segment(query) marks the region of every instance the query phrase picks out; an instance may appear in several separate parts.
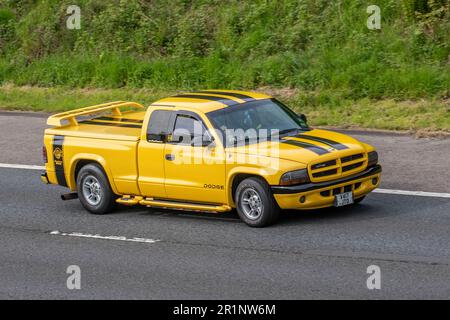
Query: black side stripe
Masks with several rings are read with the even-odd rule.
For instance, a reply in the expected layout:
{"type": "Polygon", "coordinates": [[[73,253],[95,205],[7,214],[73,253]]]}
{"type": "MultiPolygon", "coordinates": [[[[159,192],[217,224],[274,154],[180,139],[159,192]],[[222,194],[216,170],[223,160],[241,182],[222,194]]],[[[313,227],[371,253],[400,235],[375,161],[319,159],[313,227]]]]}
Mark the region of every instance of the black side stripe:
{"type": "Polygon", "coordinates": [[[64,164],[64,136],[54,136],[53,141],[53,157],[54,165],[57,181],[58,184],[64,187],[67,187],[67,183],[65,175],[64,164]]]}
{"type": "Polygon", "coordinates": [[[256,99],[250,96],[238,93],[229,92],[221,91],[196,91],[199,93],[205,93],[222,95],[229,96],[233,97],[238,98],[245,101],[251,101],[256,100],[256,99]]]}
{"type": "Polygon", "coordinates": [[[348,149],[350,148],[338,142],[324,138],[313,136],[302,134],[300,134],[295,136],[296,137],[307,140],[315,141],[316,142],[320,142],[328,145],[338,150],[343,150],[348,149]]]}
{"type": "Polygon", "coordinates": [[[143,123],[143,120],[132,119],[122,118],[104,117],[101,117],[97,118],[91,119],[94,120],[113,121],[114,122],[122,122],[139,123],[143,123]]]}
{"type": "Polygon", "coordinates": [[[224,104],[228,106],[233,106],[231,105],[239,104],[239,102],[229,99],[215,96],[205,95],[194,95],[186,94],[182,94],[180,95],[174,96],[175,98],[179,97],[180,98],[184,98],[199,99],[203,100],[214,101],[224,104]]]}
{"type": "Polygon", "coordinates": [[[83,121],[80,123],[84,124],[93,125],[106,126],[123,127],[130,128],[134,128],[141,129],[142,127],[142,125],[136,124],[115,123],[100,122],[92,121],[94,120],[89,120],[87,121],[83,121]]]}
{"type": "Polygon", "coordinates": [[[304,148],[315,153],[319,155],[321,155],[329,153],[329,151],[319,146],[299,141],[293,140],[283,140],[280,142],[287,144],[299,147],[304,148]]]}

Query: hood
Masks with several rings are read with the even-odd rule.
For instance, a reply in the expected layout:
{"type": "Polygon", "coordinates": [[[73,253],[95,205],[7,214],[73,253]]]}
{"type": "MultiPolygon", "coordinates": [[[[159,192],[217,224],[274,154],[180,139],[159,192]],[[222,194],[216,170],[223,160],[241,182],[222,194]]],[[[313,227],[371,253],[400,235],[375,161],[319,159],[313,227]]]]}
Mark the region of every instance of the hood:
{"type": "Polygon", "coordinates": [[[352,137],[339,133],[325,130],[313,129],[314,130],[299,133],[297,135],[285,137],[278,142],[262,142],[257,144],[245,146],[241,146],[234,148],[234,152],[242,154],[255,155],[280,158],[286,160],[293,161],[305,164],[320,163],[339,158],[346,157],[357,154],[364,154],[366,151],[362,144],[352,137]]]}

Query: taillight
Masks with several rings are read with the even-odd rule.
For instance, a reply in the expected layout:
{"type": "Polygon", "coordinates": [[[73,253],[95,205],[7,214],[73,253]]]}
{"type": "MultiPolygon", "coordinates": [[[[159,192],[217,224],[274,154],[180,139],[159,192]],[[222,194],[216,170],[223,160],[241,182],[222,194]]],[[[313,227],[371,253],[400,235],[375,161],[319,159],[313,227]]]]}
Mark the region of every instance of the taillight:
{"type": "Polygon", "coordinates": [[[42,152],[44,163],[47,163],[48,161],[47,150],[45,146],[43,146],[42,151],[42,152]]]}

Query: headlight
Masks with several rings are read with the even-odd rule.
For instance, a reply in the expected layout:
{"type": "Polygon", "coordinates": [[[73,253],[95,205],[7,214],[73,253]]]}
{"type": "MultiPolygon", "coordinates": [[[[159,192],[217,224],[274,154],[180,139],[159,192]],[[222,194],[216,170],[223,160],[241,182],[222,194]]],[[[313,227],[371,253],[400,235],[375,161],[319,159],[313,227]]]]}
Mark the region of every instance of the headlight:
{"type": "Polygon", "coordinates": [[[283,174],[280,180],[280,185],[291,185],[302,184],[310,182],[310,181],[307,169],[303,169],[299,170],[293,171],[283,174]]]}
{"type": "Polygon", "coordinates": [[[368,153],[368,167],[371,167],[377,164],[378,162],[378,153],[376,151],[372,151],[368,153]]]}

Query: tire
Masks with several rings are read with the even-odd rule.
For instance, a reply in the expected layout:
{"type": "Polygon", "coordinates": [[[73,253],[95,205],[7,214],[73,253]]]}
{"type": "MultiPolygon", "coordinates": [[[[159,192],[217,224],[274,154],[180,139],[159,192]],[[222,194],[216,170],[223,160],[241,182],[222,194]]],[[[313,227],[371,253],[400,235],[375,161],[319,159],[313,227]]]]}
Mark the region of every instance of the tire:
{"type": "Polygon", "coordinates": [[[89,164],[82,167],[77,177],[77,184],[78,196],[81,203],[86,210],[93,214],[106,214],[112,212],[116,206],[116,197],[112,191],[108,180],[102,168],[96,164],[89,164]]]}
{"type": "Polygon", "coordinates": [[[235,201],[238,214],[243,221],[250,227],[265,227],[274,223],[278,218],[280,209],[274,198],[266,181],[261,178],[255,177],[244,179],[237,187],[235,194],[235,201]]]}
{"type": "Polygon", "coordinates": [[[365,198],[367,196],[362,196],[364,197],[361,197],[357,199],[354,200],[354,204],[358,204],[362,202],[365,198]]]}

